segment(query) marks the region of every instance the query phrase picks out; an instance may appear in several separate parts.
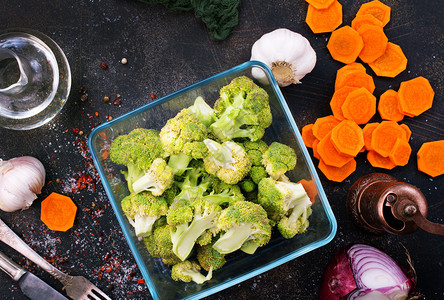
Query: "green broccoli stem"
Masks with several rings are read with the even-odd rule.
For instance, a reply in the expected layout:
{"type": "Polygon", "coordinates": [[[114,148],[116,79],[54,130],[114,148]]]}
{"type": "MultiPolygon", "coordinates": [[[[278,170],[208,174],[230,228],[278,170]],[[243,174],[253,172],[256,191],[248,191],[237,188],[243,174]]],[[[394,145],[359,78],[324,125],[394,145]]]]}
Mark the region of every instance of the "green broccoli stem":
{"type": "Polygon", "coordinates": [[[253,139],[253,134],[252,129],[248,128],[247,125],[258,125],[258,121],[256,117],[251,115],[247,115],[243,113],[243,110],[239,109],[227,109],[227,111],[216,121],[210,126],[213,132],[219,139],[224,140],[228,140],[236,138],[246,138],[253,139]]]}
{"type": "Polygon", "coordinates": [[[223,146],[217,142],[210,139],[205,139],[204,142],[208,149],[214,159],[214,162],[218,165],[224,167],[229,166],[235,162],[232,151],[228,148],[223,146]]]}
{"type": "Polygon", "coordinates": [[[249,240],[244,243],[240,249],[242,251],[245,253],[250,254],[250,255],[255,253],[255,252],[259,246],[252,240],[249,240]]]}
{"type": "Polygon", "coordinates": [[[234,199],[234,195],[228,191],[226,190],[225,190],[221,193],[217,194],[213,194],[207,195],[203,197],[204,199],[212,202],[220,206],[232,203],[234,199]]]}
{"type": "Polygon", "coordinates": [[[187,155],[183,153],[178,153],[180,154],[175,154],[171,155],[168,161],[168,166],[170,166],[173,170],[174,175],[178,175],[178,176],[182,175],[185,171],[189,169],[188,166],[192,158],[187,155]]]}
{"type": "Polygon", "coordinates": [[[152,232],[153,226],[155,222],[158,218],[157,216],[140,216],[139,214],[135,214],[134,219],[134,220],[128,218],[130,223],[134,228],[136,236],[141,237],[145,237],[151,234],[152,232]]]}
{"type": "Polygon", "coordinates": [[[229,229],[215,242],[213,246],[219,253],[224,254],[228,254],[233,252],[241,248],[244,243],[249,239],[252,233],[251,227],[252,226],[248,223],[240,225],[234,226],[229,229]]]}
{"type": "Polygon", "coordinates": [[[130,192],[131,193],[135,192],[134,191],[132,186],[134,182],[144,175],[144,174],[143,170],[139,169],[137,165],[132,163],[129,163],[127,166],[127,171],[123,171],[121,172],[125,177],[125,178],[127,181],[128,188],[130,192]]]}
{"type": "Polygon", "coordinates": [[[308,222],[307,222],[309,215],[309,210],[311,206],[311,202],[308,196],[306,194],[304,197],[300,198],[293,209],[288,217],[288,221],[291,225],[295,223],[299,220],[301,224],[302,229],[301,227],[300,231],[305,231],[306,227],[308,227],[308,222]]]}
{"type": "Polygon", "coordinates": [[[151,191],[156,190],[157,190],[157,184],[150,175],[150,174],[147,173],[141,177],[132,184],[132,186],[134,193],[139,193],[145,190],[151,191]]]}
{"type": "Polygon", "coordinates": [[[197,283],[197,284],[201,284],[211,279],[212,277],[212,270],[211,267],[207,274],[207,276],[205,276],[198,271],[193,269],[194,270],[184,270],[182,274],[187,275],[191,277],[193,281],[197,283]]]}
{"type": "Polygon", "coordinates": [[[209,214],[211,215],[199,216],[195,216],[193,220],[189,226],[178,236],[178,238],[173,240],[173,252],[183,261],[187,259],[193,248],[195,244],[197,239],[207,230],[214,227],[214,221],[216,217],[216,214],[209,214]]]}

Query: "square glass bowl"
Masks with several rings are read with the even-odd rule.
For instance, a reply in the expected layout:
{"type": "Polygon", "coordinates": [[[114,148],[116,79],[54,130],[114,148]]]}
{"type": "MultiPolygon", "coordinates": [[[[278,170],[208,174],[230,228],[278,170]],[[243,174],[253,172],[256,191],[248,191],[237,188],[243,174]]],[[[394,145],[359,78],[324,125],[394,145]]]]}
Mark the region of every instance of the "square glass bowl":
{"type": "Polygon", "coordinates": [[[273,268],[326,244],[332,240],[336,232],[337,224],[313,164],[295,122],[283,96],[269,68],[260,62],[249,61],[145,105],[101,125],[95,128],[89,138],[89,146],[94,162],[119,223],[140,270],[154,299],[199,299],[234,285],[273,268]],[[160,258],[151,257],[144,245],[143,241],[139,241],[121,208],[120,201],[129,194],[125,179],[120,172],[125,167],[112,163],[107,154],[110,144],[117,136],[128,133],[133,129],[141,127],[160,130],[165,124],[167,120],[173,117],[182,109],[192,105],[196,97],[201,96],[212,106],[218,97],[220,89],[236,77],[244,75],[250,77],[254,68],[262,70],[266,75],[266,80],[257,83],[268,92],[273,119],[272,125],[266,129],[264,140],[269,144],[274,141],[290,145],[297,153],[297,167],[286,175],[294,182],[304,179],[313,183],[317,192],[316,200],[312,207],[312,214],[309,219],[310,225],[306,232],[291,239],[285,239],[278,233],[274,233],[269,244],[260,248],[252,256],[239,251],[227,256],[227,262],[221,269],[214,271],[212,279],[202,284],[176,282],[171,279],[171,267],[163,264],[160,258]]]}

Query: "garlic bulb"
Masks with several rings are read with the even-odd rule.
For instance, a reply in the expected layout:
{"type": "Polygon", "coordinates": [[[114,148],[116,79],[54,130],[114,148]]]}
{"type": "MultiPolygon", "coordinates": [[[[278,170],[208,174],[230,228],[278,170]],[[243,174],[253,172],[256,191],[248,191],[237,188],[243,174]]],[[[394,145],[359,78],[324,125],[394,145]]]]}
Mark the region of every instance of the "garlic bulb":
{"type": "MultiPolygon", "coordinates": [[[[252,45],[251,60],[261,61],[270,67],[279,86],[284,87],[294,83],[300,83],[300,80],[307,74],[312,71],[316,63],[316,54],[307,39],[300,34],[284,28],[280,28],[264,35],[252,45]]],[[[265,74],[260,68],[255,68],[251,71],[253,76],[260,81],[266,81],[265,74]]]]}
{"type": "Polygon", "coordinates": [[[7,212],[12,212],[21,209],[28,209],[41,191],[45,181],[45,170],[41,162],[36,158],[29,156],[23,156],[4,161],[0,159],[0,209],[7,212]]]}

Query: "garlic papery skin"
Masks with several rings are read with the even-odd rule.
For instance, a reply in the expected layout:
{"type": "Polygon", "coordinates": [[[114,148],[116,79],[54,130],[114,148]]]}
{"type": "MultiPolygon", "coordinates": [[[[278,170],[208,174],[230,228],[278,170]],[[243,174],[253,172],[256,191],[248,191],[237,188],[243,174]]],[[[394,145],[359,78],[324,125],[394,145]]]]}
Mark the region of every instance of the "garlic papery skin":
{"type": "MultiPolygon", "coordinates": [[[[261,61],[267,65],[271,70],[279,86],[284,87],[296,83],[301,83],[300,81],[304,76],[312,71],[316,64],[317,58],[316,53],[306,38],[300,34],[284,28],[280,28],[264,35],[253,44],[251,52],[251,60],[261,61]]],[[[267,82],[266,75],[260,68],[252,68],[252,76],[256,79],[262,82],[267,82]]]]}
{"type": "Polygon", "coordinates": [[[0,209],[7,212],[28,209],[40,193],[45,181],[45,177],[46,175],[44,167],[38,159],[30,156],[23,156],[4,161],[0,159],[0,209]]]}

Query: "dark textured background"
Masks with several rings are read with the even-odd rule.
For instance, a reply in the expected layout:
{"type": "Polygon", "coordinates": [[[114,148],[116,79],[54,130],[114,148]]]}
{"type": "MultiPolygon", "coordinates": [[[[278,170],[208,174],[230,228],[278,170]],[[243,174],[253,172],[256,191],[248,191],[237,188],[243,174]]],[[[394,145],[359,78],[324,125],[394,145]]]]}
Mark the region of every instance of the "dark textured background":
{"type": "MultiPolygon", "coordinates": [[[[192,13],[173,13],[161,7],[128,0],[56,0],[50,1],[0,0],[0,29],[23,27],[39,30],[54,39],[64,51],[71,65],[73,82],[70,98],[60,114],[50,123],[40,128],[22,132],[0,129],[0,157],[4,159],[30,154],[41,160],[47,170],[47,181],[42,194],[28,211],[10,213],[0,212],[0,217],[20,236],[38,252],[64,271],[84,275],[114,299],[134,299],[151,298],[145,284],[137,282],[141,277],[96,174],[84,145],[93,127],[106,121],[107,116],[116,117],[150,101],[152,93],[160,97],[249,60],[252,44],[263,34],[283,26],[308,37],[318,56],[318,62],[313,72],[305,77],[302,85],[295,85],[282,89],[299,128],[331,113],[328,102],[333,93],[335,73],[341,64],[332,60],[326,48],[329,34],[314,35],[304,22],[307,5],[303,0],[277,1],[243,0],[239,12],[239,24],[226,41],[218,42],[211,40],[205,27],[192,13]],[[70,195],[79,208],[74,228],[65,233],[49,231],[39,219],[41,200],[53,191],[70,195]],[[90,186],[80,189],[75,186],[78,178],[91,176],[90,186]],[[80,101],[82,87],[87,90],[88,102],[80,101]],[[113,105],[116,94],[120,94],[121,105],[113,105]],[[99,67],[102,60],[110,67],[106,71],[99,67]],[[125,56],[129,63],[123,66],[119,60],[125,56]],[[110,96],[110,104],[103,101],[103,96],[110,96]],[[76,128],[83,131],[83,135],[76,134],[76,128]]],[[[331,183],[320,173],[321,179],[338,223],[337,236],[328,245],[212,296],[207,299],[316,299],[322,272],[330,257],[345,243],[361,242],[379,247],[407,267],[403,245],[410,251],[418,276],[418,287],[427,299],[444,299],[444,238],[432,235],[420,230],[407,236],[372,236],[355,227],[345,212],[345,196],[350,185],[362,175],[376,171],[361,154],[358,158],[358,170],[342,183],[331,183]]],[[[391,21],[384,29],[390,41],[399,44],[409,60],[407,70],[394,79],[375,78],[377,97],[389,88],[398,89],[400,82],[420,75],[428,78],[436,93],[433,107],[418,117],[403,120],[413,131],[411,142],[413,154],[407,166],[384,172],[421,189],[429,202],[429,219],[444,224],[444,176],[432,178],[416,170],[416,153],[423,142],[444,139],[443,66],[443,2],[439,0],[384,0],[392,9],[391,21]]],[[[58,282],[5,245],[0,243],[1,250],[56,288],[62,288],[58,282]]],[[[0,272],[0,299],[21,299],[25,298],[10,278],[0,272]]],[[[342,0],[345,24],[349,24],[363,1],[342,0]]]]}

